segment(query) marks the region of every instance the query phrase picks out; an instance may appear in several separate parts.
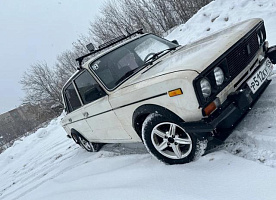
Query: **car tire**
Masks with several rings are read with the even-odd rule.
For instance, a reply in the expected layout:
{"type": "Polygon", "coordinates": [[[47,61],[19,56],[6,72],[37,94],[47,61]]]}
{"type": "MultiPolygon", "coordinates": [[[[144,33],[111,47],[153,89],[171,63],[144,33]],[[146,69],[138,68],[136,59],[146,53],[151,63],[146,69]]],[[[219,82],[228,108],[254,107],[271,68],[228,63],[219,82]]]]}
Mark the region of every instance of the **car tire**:
{"type": "Polygon", "coordinates": [[[203,155],[207,146],[207,140],[199,140],[195,135],[191,133],[187,133],[183,127],[182,128],[178,122],[174,122],[159,114],[154,113],[148,116],[143,123],[142,128],[142,138],[145,145],[148,151],[156,158],[162,162],[169,164],[181,164],[188,163],[198,158],[203,155]]]}
{"type": "Polygon", "coordinates": [[[89,152],[97,152],[101,149],[102,145],[103,144],[98,143],[94,143],[89,141],[81,135],[79,134],[72,134],[72,137],[74,141],[78,144],[84,149],[89,152]]]}

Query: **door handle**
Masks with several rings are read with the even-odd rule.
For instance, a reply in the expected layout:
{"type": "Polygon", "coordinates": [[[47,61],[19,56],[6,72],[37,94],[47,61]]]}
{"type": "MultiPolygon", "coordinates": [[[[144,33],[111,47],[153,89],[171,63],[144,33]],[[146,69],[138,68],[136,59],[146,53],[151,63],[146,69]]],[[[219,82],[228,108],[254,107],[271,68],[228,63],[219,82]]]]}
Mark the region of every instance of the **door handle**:
{"type": "Polygon", "coordinates": [[[83,115],[83,116],[87,118],[89,115],[89,113],[88,112],[84,112],[83,115]]]}
{"type": "Polygon", "coordinates": [[[70,124],[72,121],[72,119],[70,117],[69,120],[70,124]]]}

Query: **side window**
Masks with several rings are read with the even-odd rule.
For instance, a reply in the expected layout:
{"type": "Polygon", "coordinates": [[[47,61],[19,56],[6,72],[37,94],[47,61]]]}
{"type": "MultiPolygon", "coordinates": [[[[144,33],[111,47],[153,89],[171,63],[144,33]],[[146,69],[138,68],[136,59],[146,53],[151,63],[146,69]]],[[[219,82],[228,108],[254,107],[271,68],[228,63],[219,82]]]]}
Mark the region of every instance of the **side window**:
{"type": "Polygon", "coordinates": [[[106,95],[105,93],[99,85],[88,71],[84,71],[79,77],[75,79],[75,83],[80,95],[83,102],[83,104],[87,104],[100,98],[106,95]]]}
{"type": "Polygon", "coordinates": [[[76,92],[74,87],[72,83],[64,90],[65,97],[65,101],[66,100],[69,112],[71,112],[79,108],[80,106],[81,108],[81,103],[76,92]]]}

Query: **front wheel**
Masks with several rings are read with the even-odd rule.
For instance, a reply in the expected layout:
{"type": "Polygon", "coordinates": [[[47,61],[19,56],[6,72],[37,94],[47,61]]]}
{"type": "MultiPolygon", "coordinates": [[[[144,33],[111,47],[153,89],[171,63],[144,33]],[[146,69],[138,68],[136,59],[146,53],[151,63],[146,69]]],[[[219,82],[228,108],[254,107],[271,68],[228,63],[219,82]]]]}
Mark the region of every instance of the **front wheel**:
{"type": "Polygon", "coordinates": [[[148,150],[154,157],[163,162],[169,164],[181,164],[191,162],[204,153],[204,151],[207,145],[207,141],[199,141],[197,137],[194,134],[186,132],[184,128],[177,123],[167,119],[163,116],[158,114],[150,114],[146,119],[143,124],[142,129],[142,137],[145,145],[148,150]]]}

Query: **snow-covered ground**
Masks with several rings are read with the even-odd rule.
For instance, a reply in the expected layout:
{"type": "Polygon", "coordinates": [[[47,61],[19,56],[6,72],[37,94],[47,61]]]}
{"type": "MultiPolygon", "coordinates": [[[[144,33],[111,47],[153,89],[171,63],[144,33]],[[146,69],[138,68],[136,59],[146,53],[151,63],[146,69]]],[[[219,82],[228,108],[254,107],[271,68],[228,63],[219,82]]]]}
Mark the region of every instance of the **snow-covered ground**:
{"type": "MultiPolygon", "coordinates": [[[[276,199],[276,105],[276,76],[273,81],[258,102],[239,125],[224,145],[212,152],[202,157],[198,161],[183,165],[168,166],[161,163],[152,158],[141,144],[113,144],[105,145],[101,151],[96,153],[88,153],[66,138],[66,133],[59,124],[60,118],[54,119],[48,126],[21,140],[15,142],[13,146],[0,155],[0,199],[6,200],[19,199],[33,200],[40,199],[65,199],[69,200],[78,199],[169,199],[210,200],[232,199],[253,200],[272,200],[276,199]]],[[[167,38],[172,39],[178,39],[182,45],[193,41],[239,21],[254,17],[260,17],[264,19],[267,30],[268,38],[271,44],[276,44],[276,23],[272,20],[276,19],[276,0],[234,0],[230,1],[216,0],[198,12],[191,20],[175,29],[167,38]]]]}

